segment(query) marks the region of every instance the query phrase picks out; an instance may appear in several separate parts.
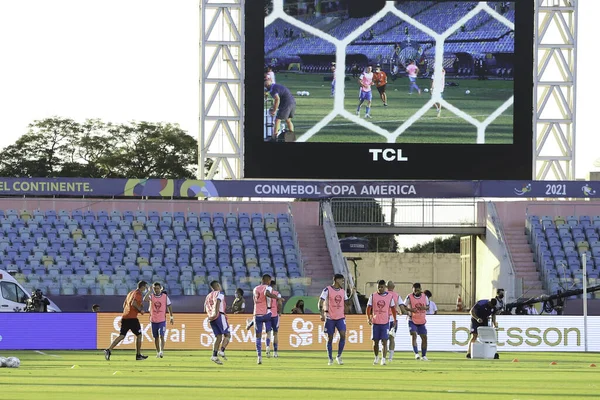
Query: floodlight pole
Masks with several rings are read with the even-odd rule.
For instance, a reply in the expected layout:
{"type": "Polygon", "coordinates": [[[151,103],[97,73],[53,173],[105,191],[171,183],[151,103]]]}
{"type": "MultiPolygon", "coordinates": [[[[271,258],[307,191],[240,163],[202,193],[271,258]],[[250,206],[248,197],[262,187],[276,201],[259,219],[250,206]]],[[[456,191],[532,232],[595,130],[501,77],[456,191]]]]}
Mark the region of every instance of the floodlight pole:
{"type": "Polygon", "coordinates": [[[587,318],[588,314],[587,287],[587,254],[583,252],[581,256],[583,267],[583,308],[584,330],[584,351],[588,353],[588,339],[587,318]]]}
{"type": "Polygon", "coordinates": [[[243,113],[245,53],[244,0],[199,0],[200,15],[199,62],[199,155],[197,179],[213,179],[217,177],[228,179],[243,179],[243,133],[244,117],[243,113]],[[205,165],[208,159],[212,160],[212,167],[205,172],[205,165]]]}
{"type": "Polygon", "coordinates": [[[535,0],[535,6],[534,80],[533,169],[533,180],[575,180],[576,128],[575,122],[576,102],[577,28],[578,0],[535,0]]]}

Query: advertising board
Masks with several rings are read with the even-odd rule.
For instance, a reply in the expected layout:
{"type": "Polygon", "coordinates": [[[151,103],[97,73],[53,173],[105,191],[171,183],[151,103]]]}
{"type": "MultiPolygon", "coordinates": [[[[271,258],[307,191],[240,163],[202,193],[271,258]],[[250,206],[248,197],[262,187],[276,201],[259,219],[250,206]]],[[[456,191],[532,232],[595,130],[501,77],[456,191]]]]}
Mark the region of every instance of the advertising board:
{"type": "MultiPolygon", "coordinates": [[[[584,334],[582,317],[560,316],[499,316],[498,343],[499,351],[584,351],[584,334]]],[[[280,318],[279,339],[279,349],[283,351],[296,350],[324,350],[327,339],[324,333],[324,326],[317,314],[285,314],[280,318]]],[[[466,315],[437,315],[428,317],[428,351],[466,351],[469,337],[470,317],[466,315]]],[[[205,314],[178,314],[175,319],[175,325],[167,325],[166,348],[192,350],[211,348],[214,338],[205,314]]],[[[365,315],[353,315],[346,318],[347,330],[346,350],[370,351],[372,347],[371,338],[371,327],[367,324],[365,315]]],[[[245,326],[248,315],[230,315],[228,319],[231,329],[231,342],[228,348],[232,350],[255,350],[255,334],[253,329],[246,331],[245,326]]],[[[98,349],[105,348],[118,335],[120,314],[98,314],[98,349]]],[[[413,351],[405,317],[400,317],[396,340],[396,351],[413,351]]],[[[154,349],[150,326],[147,320],[142,320],[143,348],[154,349]]],[[[600,336],[600,317],[588,317],[588,338],[600,336]]],[[[135,349],[135,338],[130,332],[127,337],[117,348],[135,349]]],[[[590,340],[589,351],[600,351],[600,343],[590,340]]],[[[336,334],[334,343],[338,342],[340,337],[336,334]]]]}
{"type": "Polygon", "coordinates": [[[96,349],[97,334],[96,329],[96,314],[88,313],[31,313],[18,312],[14,313],[0,313],[0,350],[91,350],[96,349]]]}

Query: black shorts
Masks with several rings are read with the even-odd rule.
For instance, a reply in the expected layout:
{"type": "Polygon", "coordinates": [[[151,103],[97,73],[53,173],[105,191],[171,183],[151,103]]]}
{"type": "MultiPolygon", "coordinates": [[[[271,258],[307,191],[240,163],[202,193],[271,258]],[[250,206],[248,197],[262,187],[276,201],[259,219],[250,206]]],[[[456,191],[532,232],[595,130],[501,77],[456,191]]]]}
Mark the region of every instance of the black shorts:
{"type": "Polygon", "coordinates": [[[120,335],[125,336],[126,336],[129,330],[131,330],[134,335],[138,336],[142,333],[141,330],[141,326],[138,318],[134,318],[132,319],[123,319],[121,320],[121,324],[120,335]]]}
{"type": "Polygon", "coordinates": [[[382,85],[384,86],[377,87],[377,89],[380,94],[384,94],[386,90],[386,85],[382,85]]]}
{"type": "Polygon", "coordinates": [[[296,105],[297,104],[294,103],[290,104],[280,105],[280,106],[276,114],[275,118],[281,120],[286,120],[290,118],[293,118],[295,114],[296,105]]]}
{"type": "Polygon", "coordinates": [[[472,318],[471,319],[471,327],[470,332],[473,333],[477,334],[477,331],[478,327],[485,327],[489,326],[488,321],[488,319],[484,319],[482,323],[477,322],[477,320],[472,318]]]}

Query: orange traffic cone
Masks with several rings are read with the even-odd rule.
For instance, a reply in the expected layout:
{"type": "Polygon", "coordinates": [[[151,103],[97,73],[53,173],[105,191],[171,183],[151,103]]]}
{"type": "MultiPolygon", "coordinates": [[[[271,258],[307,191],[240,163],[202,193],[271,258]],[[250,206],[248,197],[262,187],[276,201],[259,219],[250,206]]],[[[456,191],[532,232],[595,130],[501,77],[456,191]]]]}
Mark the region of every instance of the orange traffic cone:
{"type": "Polygon", "coordinates": [[[458,294],[458,296],[456,306],[456,311],[463,311],[463,306],[462,299],[460,294],[458,294]]]}

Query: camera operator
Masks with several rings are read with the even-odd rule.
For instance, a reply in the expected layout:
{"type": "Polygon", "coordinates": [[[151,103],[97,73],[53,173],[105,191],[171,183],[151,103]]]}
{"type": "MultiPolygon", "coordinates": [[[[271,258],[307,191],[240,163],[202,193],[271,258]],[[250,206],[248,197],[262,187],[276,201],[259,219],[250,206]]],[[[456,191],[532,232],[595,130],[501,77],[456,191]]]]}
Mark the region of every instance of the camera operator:
{"type": "Polygon", "coordinates": [[[26,305],[25,312],[48,312],[48,306],[51,302],[45,297],[40,289],[36,289],[36,290],[32,292],[32,296],[27,300],[26,305]]]}

